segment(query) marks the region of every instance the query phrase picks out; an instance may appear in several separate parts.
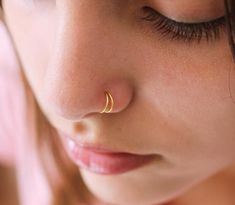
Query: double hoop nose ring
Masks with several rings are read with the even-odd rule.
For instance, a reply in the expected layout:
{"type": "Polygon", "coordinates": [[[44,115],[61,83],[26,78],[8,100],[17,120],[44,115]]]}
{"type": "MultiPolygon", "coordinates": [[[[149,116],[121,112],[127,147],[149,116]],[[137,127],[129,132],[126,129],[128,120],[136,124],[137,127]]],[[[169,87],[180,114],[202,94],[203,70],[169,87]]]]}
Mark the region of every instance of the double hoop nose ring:
{"type": "Polygon", "coordinates": [[[106,103],[104,109],[99,113],[110,113],[113,109],[114,103],[112,95],[107,91],[105,91],[106,99],[106,103]]]}

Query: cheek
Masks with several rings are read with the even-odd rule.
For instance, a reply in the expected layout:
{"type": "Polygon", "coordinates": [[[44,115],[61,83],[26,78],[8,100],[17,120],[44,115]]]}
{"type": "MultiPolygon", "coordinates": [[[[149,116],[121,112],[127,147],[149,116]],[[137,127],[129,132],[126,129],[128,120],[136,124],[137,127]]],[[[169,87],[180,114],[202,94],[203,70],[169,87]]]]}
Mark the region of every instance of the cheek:
{"type": "MultiPolygon", "coordinates": [[[[141,91],[146,102],[152,102],[147,107],[152,112],[151,121],[147,120],[150,116],[146,116],[146,121],[150,123],[145,126],[146,130],[150,130],[157,135],[150,134],[146,134],[146,142],[149,142],[149,150],[157,150],[178,167],[178,173],[186,172],[203,173],[207,173],[219,169],[235,160],[235,139],[234,135],[235,131],[235,105],[232,101],[229,90],[229,72],[233,65],[229,48],[224,40],[212,46],[198,46],[198,48],[176,49],[172,46],[172,51],[166,52],[161,44],[156,54],[156,49],[150,50],[151,46],[146,47],[142,53],[141,61],[149,62],[143,65],[142,74],[138,79],[141,91]]],[[[233,93],[235,76],[235,71],[230,73],[231,81],[231,90],[233,93]]],[[[141,118],[145,119],[144,112],[141,118]]],[[[167,46],[169,49],[172,45],[167,46]]]]}
{"type": "Polygon", "coordinates": [[[53,41],[55,33],[55,28],[56,22],[54,13],[47,13],[46,11],[44,15],[40,14],[40,17],[38,17],[36,11],[35,14],[27,12],[16,7],[16,3],[11,4],[9,0],[9,4],[6,4],[5,14],[6,18],[6,22],[15,44],[26,76],[36,95],[39,95],[42,85],[45,74],[46,69],[48,64],[52,49],[53,45],[53,41]]]}

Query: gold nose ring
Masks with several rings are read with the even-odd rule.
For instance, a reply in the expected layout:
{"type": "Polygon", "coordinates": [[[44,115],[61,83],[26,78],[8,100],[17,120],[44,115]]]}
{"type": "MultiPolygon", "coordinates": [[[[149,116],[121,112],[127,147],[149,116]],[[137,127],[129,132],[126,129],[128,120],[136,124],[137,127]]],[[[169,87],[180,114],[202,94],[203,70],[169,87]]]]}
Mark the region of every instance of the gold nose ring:
{"type": "Polygon", "coordinates": [[[99,113],[110,113],[112,111],[114,104],[113,98],[111,94],[107,91],[105,91],[106,99],[106,103],[104,109],[99,113]],[[110,103],[110,107],[109,105],[110,103]]]}

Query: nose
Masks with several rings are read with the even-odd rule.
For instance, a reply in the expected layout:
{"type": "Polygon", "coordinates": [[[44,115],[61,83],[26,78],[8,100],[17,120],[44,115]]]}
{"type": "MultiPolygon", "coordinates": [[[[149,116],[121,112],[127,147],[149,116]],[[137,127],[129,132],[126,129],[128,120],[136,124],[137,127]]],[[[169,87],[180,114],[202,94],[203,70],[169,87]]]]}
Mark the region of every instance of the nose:
{"type": "Polygon", "coordinates": [[[104,1],[98,3],[94,0],[74,1],[60,0],[57,6],[58,16],[54,44],[49,61],[48,66],[45,71],[43,87],[43,95],[49,110],[69,120],[80,120],[88,115],[101,112],[104,108],[106,103],[105,91],[107,91],[112,95],[114,103],[112,113],[119,112],[128,107],[133,97],[133,86],[132,81],[125,71],[128,69],[120,58],[124,56],[122,52],[125,45],[125,39],[119,30],[120,26],[115,19],[114,12],[110,12],[111,5],[110,1],[104,1]]]}

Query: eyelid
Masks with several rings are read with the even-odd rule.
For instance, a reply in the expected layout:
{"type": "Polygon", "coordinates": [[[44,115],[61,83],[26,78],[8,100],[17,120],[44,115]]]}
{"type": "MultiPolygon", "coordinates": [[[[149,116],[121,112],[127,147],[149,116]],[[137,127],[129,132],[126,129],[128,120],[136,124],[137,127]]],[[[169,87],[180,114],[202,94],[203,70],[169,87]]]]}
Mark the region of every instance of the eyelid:
{"type": "Polygon", "coordinates": [[[156,14],[163,18],[164,18],[172,22],[180,24],[183,24],[187,26],[188,24],[188,26],[193,25],[198,25],[202,24],[211,23],[215,22],[223,18],[225,18],[225,15],[217,17],[217,18],[206,21],[197,21],[199,22],[195,21],[191,22],[185,21],[178,21],[169,17],[166,16],[162,14],[158,11],[150,7],[146,6],[144,8],[143,6],[143,11],[148,13],[153,12],[153,14],[155,14],[156,16],[156,14]]]}
{"type": "Polygon", "coordinates": [[[220,17],[211,21],[203,22],[192,23],[184,22],[179,22],[171,19],[161,14],[150,7],[145,7],[143,9],[147,15],[146,16],[141,18],[142,20],[149,21],[152,25],[153,23],[153,31],[160,34],[163,37],[171,37],[167,39],[170,40],[182,40],[185,42],[191,42],[195,41],[199,43],[202,39],[204,39],[208,42],[212,40],[216,40],[220,38],[222,33],[226,31],[225,27],[226,23],[225,16],[220,17]]]}

